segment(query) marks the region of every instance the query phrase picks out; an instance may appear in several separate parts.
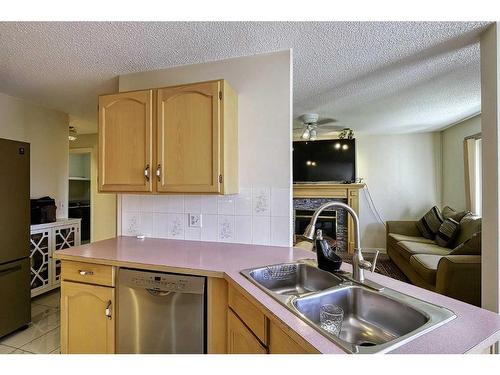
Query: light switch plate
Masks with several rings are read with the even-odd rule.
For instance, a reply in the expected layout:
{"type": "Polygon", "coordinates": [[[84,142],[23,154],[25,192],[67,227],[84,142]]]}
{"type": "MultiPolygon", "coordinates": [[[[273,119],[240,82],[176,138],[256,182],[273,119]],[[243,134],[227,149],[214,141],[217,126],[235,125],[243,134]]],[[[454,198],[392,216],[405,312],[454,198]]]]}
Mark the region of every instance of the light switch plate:
{"type": "Polygon", "coordinates": [[[200,228],[202,227],[202,215],[200,214],[191,214],[190,212],[188,219],[189,227],[193,227],[200,228]]]}

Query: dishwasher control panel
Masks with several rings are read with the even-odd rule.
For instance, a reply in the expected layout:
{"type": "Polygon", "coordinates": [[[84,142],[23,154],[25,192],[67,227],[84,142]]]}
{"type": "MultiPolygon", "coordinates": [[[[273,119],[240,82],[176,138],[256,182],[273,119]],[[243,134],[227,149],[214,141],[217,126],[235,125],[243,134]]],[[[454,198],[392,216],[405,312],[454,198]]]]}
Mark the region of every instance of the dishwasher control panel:
{"type": "Polygon", "coordinates": [[[135,288],[143,288],[158,291],[192,293],[200,294],[204,293],[205,277],[152,272],[147,272],[135,270],[121,269],[120,272],[120,282],[125,284],[130,287],[135,288]]]}

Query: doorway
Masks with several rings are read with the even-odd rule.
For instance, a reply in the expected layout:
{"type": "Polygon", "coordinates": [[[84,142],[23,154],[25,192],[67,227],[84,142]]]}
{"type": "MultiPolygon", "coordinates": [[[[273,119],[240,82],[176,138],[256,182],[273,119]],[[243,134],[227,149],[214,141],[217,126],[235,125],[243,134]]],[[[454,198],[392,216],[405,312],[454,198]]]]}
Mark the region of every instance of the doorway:
{"type": "Polygon", "coordinates": [[[71,149],[69,155],[69,195],[68,214],[70,218],[81,218],[81,244],[89,243],[91,238],[91,177],[91,149],[71,149]]]}

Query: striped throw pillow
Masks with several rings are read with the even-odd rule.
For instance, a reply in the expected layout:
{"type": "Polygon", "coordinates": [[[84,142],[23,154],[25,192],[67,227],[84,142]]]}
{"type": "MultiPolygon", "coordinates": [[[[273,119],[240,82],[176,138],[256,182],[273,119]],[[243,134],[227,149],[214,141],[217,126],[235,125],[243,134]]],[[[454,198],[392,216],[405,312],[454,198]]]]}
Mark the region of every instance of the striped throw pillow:
{"type": "Polygon", "coordinates": [[[460,223],[451,218],[447,218],[442,224],[439,228],[435,238],[436,243],[440,246],[445,247],[451,247],[454,241],[457,236],[460,229],[459,227],[460,223]]]}
{"type": "Polygon", "coordinates": [[[434,240],[435,237],[441,225],[444,221],[440,211],[437,206],[432,207],[417,223],[417,227],[422,235],[424,237],[428,239],[434,240]]]}

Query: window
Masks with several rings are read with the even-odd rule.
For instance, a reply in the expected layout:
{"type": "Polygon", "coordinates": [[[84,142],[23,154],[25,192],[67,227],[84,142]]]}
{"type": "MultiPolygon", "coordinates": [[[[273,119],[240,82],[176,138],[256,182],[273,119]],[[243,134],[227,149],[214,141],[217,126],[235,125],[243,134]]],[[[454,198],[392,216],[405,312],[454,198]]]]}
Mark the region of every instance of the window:
{"type": "Polygon", "coordinates": [[[481,215],[482,201],[482,145],[481,134],[477,134],[472,136],[471,136],[464,139],[464,153],[465,175],[466,208],[476,215],[481,215]]]}

